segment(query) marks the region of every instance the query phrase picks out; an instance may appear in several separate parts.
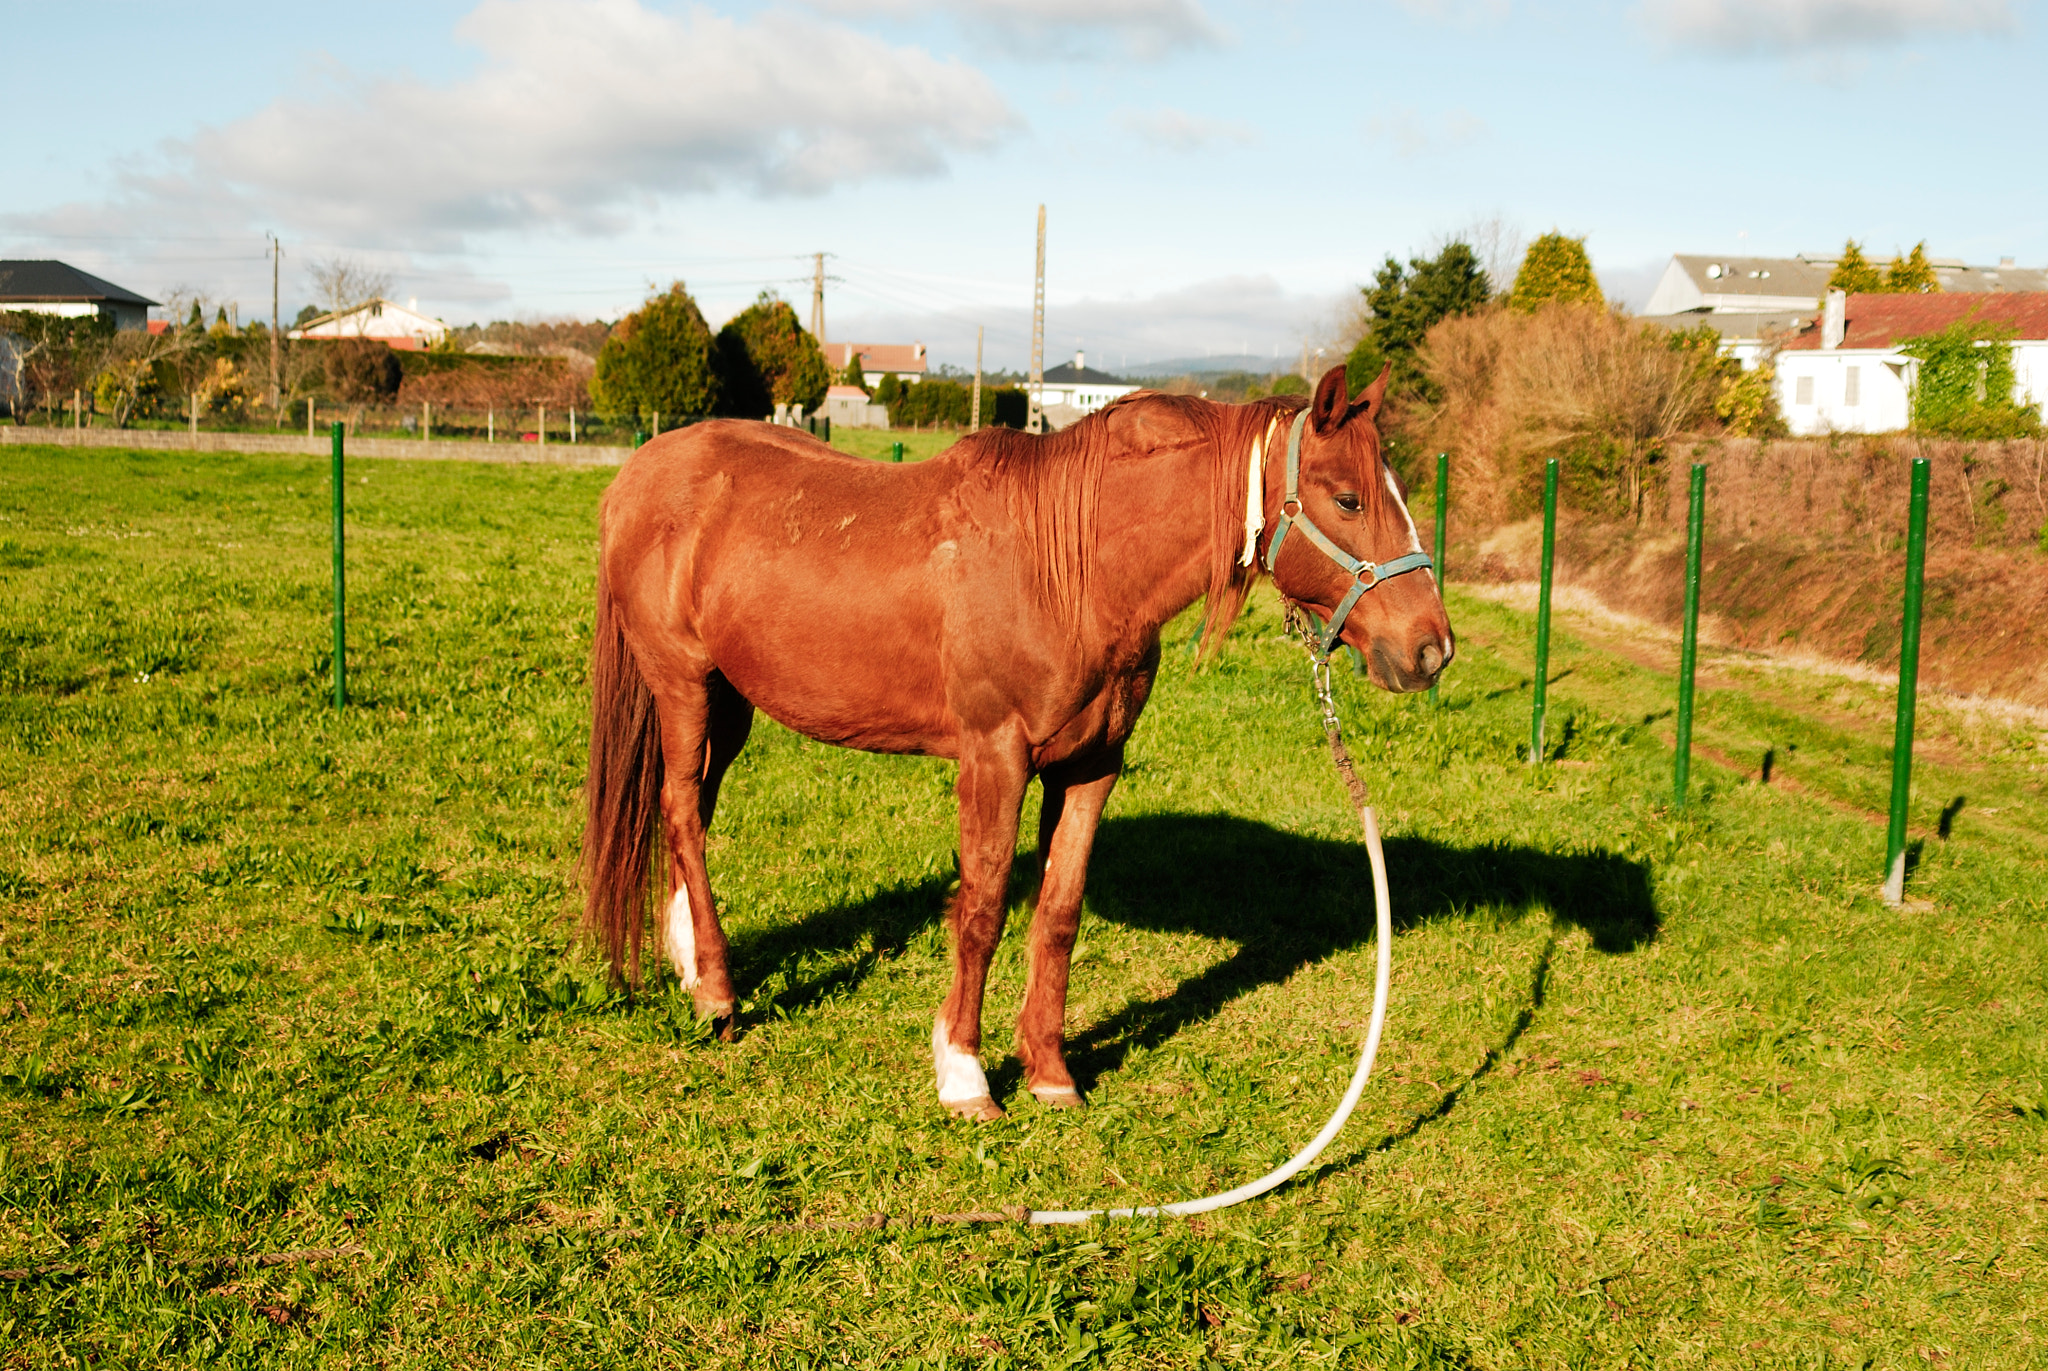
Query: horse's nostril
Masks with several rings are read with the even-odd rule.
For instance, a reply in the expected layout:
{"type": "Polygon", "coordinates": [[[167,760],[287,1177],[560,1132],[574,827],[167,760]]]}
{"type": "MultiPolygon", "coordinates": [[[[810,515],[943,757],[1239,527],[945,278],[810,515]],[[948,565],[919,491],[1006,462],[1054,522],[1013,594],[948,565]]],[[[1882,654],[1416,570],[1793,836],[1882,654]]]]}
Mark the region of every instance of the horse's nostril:
{"type": "Polygon", "coordinates": [[[1431,642],[1424,645],[1419,656],[1419,665],[1423,676],[1434,676],[1440,671],[1444,663],[1443,652],[1437,643],[1431,642]]]}

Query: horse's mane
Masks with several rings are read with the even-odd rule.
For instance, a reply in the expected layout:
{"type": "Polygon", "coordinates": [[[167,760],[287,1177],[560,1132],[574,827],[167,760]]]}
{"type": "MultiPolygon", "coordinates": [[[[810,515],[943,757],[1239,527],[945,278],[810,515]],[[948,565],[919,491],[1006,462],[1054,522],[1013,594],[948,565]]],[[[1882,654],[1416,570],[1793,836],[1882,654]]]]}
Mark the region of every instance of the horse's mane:
{"type": "MultiPolygon", "coordinates": [[[[1121,398],[1063,430],[1037,437],[1006,429],[989,429],[973,437],[969,461],[1002,493],[1031,550],[1040,601],[1063,622],[1075,621],[1096,571],[1098,499],[1110,460],[1141,460],[1162,450],[1202,446],[1209,450],[1209,573],[1201,640],[1202,655],[1208,656],[1238,618],[1260,567],[1241,565],[1250,447],[1280,420],[1290,421],[1307,397],[1280,396],[1238,405],[1152,391],[1139,391],[1121,398]]],[[[1267,447],[1267,462],[1284,457],[1284,421],[1267,447]]]]}

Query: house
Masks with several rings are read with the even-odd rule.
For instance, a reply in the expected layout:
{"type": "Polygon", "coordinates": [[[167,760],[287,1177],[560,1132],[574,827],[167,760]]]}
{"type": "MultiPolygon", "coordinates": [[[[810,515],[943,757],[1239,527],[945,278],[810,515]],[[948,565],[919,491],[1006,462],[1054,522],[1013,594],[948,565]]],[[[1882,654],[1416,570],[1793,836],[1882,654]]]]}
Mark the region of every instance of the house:
{"type": "Polygon", "coordinates": [[[71,317],[95,316],[112,323],[118,330],[141,330],[147,326],[147,310],[160,303],[56,260],[8,260],[0,262],[0,312],[16,311],[71,317]]]}
{"type": "Polygon", "coordinates": [[[1917,377],[1917,360],[1899,350],[1902,343],[1963,321],[2006,326],[2013,330],[2014,400],[2023,405],[2038,405],[2048,398],[2048,291],[1846,295],[1829,291],[1820,319],[1783,343],[1775,361],[1779,407],[1793,433],[1801,436],[1831,432],[1887,432],[1906,428],[1910,422],[1912,390],[1917,377]]]}
{"type": "Polygon", "coordinates": [[[867,392],[855,385],[832,385],[828,389],[823,402],[814,413],[827,416],[834,428],[873,428],[886,429],[890,427],[887,405],[872,402],[867,392]]]}
{"type": "Polygon", "coordinates": [[[833,342],[822,347],[828,367],[834,376],[842,375],[852,358],[858,354],[861,360],[864,380],[872,387],[886,374],[894,374],[900,382],[914,382],[926,378],[928,367],[925,346],[920,341],[908,344],[844,343],[833,342]]]}
{"type": "MultiPolygon", "coordinates": [[[[1698,314],[1790,315],[1818,313],[1831,275],[1840,258],[1835,255],[1804,254],[1793,258],[1740,257],[1682,254],[1673,256],[1641,312],[1645,318],[1698,314]]],[[[1997,267],[1969,266],[1959,259],[1932,258],[1933,271],[1943,293],[2034,292],[2048,290],[2048,270],[2017,267],[2013,258],[2003,258],[1997,267]]]]}
{"type": "Polygon", "coordinates": [[[344,338],[362,338],[383,342],[397,350],[423,350],[441,342],[449,331],[444,321],[418,312],[416,297],[403,306],[380,297],[362,303],[347,310],[320,315],[288,333],[290,339],[328,340],[344,338]]]}
{"type": "Polygon", "coordinates": [[[1110,374],[1090,368],[1085,364],[1085,353],[1077,349],[1072,364],[1063,364],[1044,370],[1042,404],[1047,422],[1052,428],[1061,428],[1141,388],[1110,374]]]}

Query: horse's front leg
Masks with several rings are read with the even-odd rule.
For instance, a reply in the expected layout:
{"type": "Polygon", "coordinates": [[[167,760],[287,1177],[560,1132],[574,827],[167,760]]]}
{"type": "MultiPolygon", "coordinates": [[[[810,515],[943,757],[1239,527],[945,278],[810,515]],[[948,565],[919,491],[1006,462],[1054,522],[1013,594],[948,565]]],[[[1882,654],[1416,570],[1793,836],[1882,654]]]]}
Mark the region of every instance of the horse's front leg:
{"type": "Polygon", "coordinates": [[[961,883],[949,915],[954,971],[951,988],[934,1025],[932,1038],[938,1095],[943,1105],[962,1117],[983,1121],[1001,1118],[1004,1112],[992,1099],[980,1061],[982,1004],[989,965],[1002,934],[1022,796],[1030,775],[1024,746],[1019,738],[968,739],[963,746],[959,777],[961,883]]]}
{"type": "Polygon", "coordinates": [[[1122,749],[1045,772],[1038,848],[1042,874],[1036,908],[1029,932],[1027,985],[1017,1027],[1017,1049],[1031,1093],[1042,1103],[1062,1109],[1083,1103],[1064,1058],[1063,1033],[1070,964],[1079,924],[1086,876],[1098,823],[1121,768],[1122,749]]]}

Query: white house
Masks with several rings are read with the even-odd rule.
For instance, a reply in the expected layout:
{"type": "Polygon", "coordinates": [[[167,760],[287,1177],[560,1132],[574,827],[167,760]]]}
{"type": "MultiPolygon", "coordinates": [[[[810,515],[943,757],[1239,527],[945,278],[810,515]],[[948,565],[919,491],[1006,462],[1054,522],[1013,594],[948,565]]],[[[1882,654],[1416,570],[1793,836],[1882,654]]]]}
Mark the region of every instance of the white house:
{"type": "Polygon", "coordinates": [[[147,309],[160,303],[56,260],[9,260],[0,262],[0,312],[19,312],[83,318],[94,316],[111,323],[119,330],[141,330],[147,326],[147,309]]]}
{"type": "Polygon", "coordinates": [[[832,384],[828,389],[823,402],[814,413],[826,416],[834,428],[868,428],[889,429],[888,406],[873,402],[866,391],[857,386],[832,384]]]}
{"type": "Polygon", "coordinates": [[[1137,391],[1140,387],[1086,366],[1084,352],[1077,350],[1072,363],[1049,368],[1043,374],[1043,407],[1048,424],[1055,428],[1062,428],[1124,396],[1137,391]]]}
{"type": "Polygon", "coordinates": [[[1910,423],[1912,390],[1917,378],[1917,360],[1900,350],[1900,344],[1965,320],[2013,328],[2014,400],[2023,405],[2039,405],[2048,398],[2048,291],[2017,293],[1845,294],[1829,291],[1820,320],[1783,344],[1775,362],[1779,406],[1792,432],[1803,436],[1831,432],[1890,433],[1910,423]]]}
{"type": "MultiPolygon", "coordinates": [[[[1738,257],[1680,253],[1672,258],[1641,312],[1644,317],[1707,314],[1789,315],[1817,313],[1839,255],[1802,254],[1793,258],[1738,257]]],[[[1932,258],[1930,262],[1942,293],[2034,292],[2048,290],[2048,271],[2019,267],[2008,256],[1995,267],[1971,266],[1958,259],[1932,258]]]]}
{"type": "Polygon", "coordinates": [[[419,313],[416,297],[403,306],[378,297],[343,311],[320,315],[288,333],[290,339],[330,340],[344,338],[363,338],[382,342],[398,350],[423,350],[440,342],[449,331],[444,321],[419,313]]]}

